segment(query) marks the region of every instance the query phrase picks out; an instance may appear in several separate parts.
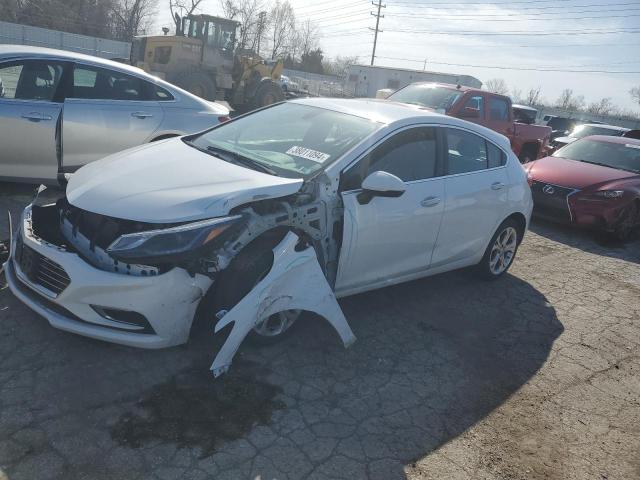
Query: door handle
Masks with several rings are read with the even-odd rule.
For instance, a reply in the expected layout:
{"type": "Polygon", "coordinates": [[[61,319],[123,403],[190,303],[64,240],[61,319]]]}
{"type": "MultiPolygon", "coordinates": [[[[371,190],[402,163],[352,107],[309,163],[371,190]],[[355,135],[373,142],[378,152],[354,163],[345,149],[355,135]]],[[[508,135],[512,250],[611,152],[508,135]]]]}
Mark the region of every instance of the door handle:
{"type": "Polygon", "coordinates": [[[144,112],[134,112],[130,115],[133,117],[140,118],[138,119],[143,119],[153,117],[153,114],[148,113],[144,112]]]}
{"type": "Polygon", "coordinates": [[[500,182],[496,182],[492,184],[491,187],[492,190],[501,190],[505,185],[504,183],[500,182]]]}
{"type": "Polygon", "coordinates": [[[48,121],[52,120],[52,117],[48,115],[44,115],[40,113],[36,112],[32,112],[30,113],[21,115],[21,117],[28,120],[37,122],[42,121],[48,121]]]}
{"type": "Polygon", "coordinates": [[[420,205],[424,207],[432,207],[438,205],[441,201],[440,197],[436,197],[432,196],[433,197],[428,197],[421,201],[420,205]]]}

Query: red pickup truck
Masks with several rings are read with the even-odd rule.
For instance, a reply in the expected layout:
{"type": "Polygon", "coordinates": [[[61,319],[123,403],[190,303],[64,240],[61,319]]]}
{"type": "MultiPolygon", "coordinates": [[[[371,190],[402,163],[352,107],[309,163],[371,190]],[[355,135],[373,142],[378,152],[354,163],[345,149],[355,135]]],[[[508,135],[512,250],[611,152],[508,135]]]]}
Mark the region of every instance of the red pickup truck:
{"type": "Polygon", "coordinates": [[[527,124],[518,122],[514,115],[511,99],[509,97],[482,90],[457,85],[428,83],[413,83],[391,94],[386,100],[419,105],[452,116],[470,121],[484,126],[500,133],[509,138],[513,150],[522,163],[537,159],[546,155],[551,131],[550,127],[527,124]]]}

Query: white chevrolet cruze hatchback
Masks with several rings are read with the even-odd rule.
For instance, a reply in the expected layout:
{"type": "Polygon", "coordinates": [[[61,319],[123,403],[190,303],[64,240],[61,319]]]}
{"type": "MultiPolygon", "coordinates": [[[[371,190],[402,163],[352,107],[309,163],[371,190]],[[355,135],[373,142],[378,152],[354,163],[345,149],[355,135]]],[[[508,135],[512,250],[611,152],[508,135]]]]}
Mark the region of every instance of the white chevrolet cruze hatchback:
{"type": "Polygon", "coordinates": [[[214,374],[224,372],[245,335],[268,341],[284,334],[304,309],[318,313],[334,326],[346,345],[355,339],[335,298],[472,265],[486,278],[499,278],[510,267],[527,228],[533,205],[526,175],[505,137],[478,125],[413,106],[373,100],[307,99],[273,105],[198,134],[135,148],[87,165],[74,174],[56,202],[38,199],[24,211],[11,246],[11,257],[5,268],[12,292],[56,327],[95,338],[138,347],[166,347],[187,341],[196,312],[218,330],[230,324],[233,328],[213,366],[214,374]]]}

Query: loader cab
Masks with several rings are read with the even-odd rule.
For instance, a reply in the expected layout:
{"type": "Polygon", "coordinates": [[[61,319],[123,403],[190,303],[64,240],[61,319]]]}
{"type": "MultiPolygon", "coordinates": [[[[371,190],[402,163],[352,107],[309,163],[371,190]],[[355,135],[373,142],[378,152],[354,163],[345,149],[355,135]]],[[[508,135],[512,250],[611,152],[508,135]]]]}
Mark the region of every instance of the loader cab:
{"type": "Polygon", "coordinates": [[[239,25],[236,21],[208,15],[190,15],[182,19],[182,31],[184,36],[201,40],[205,49],[214,49],[219,51],[221,55],[229,58],[233,56],[236,39],[236,31],[239,25]]]}

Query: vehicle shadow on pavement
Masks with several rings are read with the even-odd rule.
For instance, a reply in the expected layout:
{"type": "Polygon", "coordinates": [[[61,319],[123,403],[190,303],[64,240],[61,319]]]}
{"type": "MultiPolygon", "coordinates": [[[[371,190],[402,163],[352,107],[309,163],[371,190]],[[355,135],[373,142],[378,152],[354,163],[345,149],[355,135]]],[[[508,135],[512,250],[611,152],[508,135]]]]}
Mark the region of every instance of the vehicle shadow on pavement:
{"type": "Polygon", "coordinates": [[[633,232],[629,240],[623,241],[616,239],[613,235],[606,232],[586,230],[544,220],[535,218],[531,223],[530,231],[554,241],[591,253],[602,256],[606,256],[640,264],[640,230],[633,232]]]}
{"type": "Polygon", "coordinates": [[[0,466],[12,480],[40,477],[45,468],[49,478],[169,478],[160,472],[177,474],[176,478],[357,478],[404,479],[414,463],[482,420],[540,370],[563,328],[545,297],[527,283],[510,274],[495,282],[483,283],[464,270],[342,299],[340,303],[359,341],[345,351],[328,323],[313,315],[304,316],[284,342],[268,347],[242,346],[228,375],[215,381],[208,370],[220,342],[196,341],[186,346],[160,351],[146,351],[111,345],[57,331],[20,304],[7,290],[0,291],[0,466]]]}

